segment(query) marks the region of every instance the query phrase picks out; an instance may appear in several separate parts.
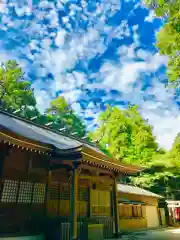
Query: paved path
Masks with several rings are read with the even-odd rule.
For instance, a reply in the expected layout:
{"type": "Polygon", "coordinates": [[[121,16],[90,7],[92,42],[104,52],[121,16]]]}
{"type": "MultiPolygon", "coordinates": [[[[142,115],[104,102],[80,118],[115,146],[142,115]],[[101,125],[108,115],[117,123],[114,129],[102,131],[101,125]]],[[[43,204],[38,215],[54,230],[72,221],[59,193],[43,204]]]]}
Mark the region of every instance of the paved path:
{"type": "Polygon", "coordinates": [[[119,240],[152,240],[175,240],[179,239],[180,240],[180,228],[175,228],[177,229],[170,229],[152,230],[146,231],[134,233],[132,234],[125,235],[118,239],[119,240]]]}

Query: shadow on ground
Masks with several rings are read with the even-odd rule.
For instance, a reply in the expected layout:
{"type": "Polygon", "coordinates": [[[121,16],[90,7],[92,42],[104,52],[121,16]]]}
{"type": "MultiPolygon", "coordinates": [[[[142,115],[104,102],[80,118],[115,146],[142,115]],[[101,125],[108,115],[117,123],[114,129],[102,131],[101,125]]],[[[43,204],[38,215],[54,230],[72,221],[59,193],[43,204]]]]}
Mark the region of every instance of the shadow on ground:
{"type": "Polygon", "coordinates": [[[132,233],[124,234],[117,240],[175,240],[179,239],[180,240],[180,228],[176,228],[178,229],[167,229],[155,230],[132,233]]]}

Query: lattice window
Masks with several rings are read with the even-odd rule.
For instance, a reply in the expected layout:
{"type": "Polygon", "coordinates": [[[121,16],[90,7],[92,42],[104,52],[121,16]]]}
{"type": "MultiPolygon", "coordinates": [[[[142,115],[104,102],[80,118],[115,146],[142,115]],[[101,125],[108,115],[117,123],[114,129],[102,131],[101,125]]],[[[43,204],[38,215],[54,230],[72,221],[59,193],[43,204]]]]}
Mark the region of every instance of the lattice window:
{"type": "Polygon", "coordinates": [[[110,216],[110,192],[108,191],[106,191],[94,189],[92,191],[92,215],[95,216],[110,216]]]}
{"type": "Polygon", "coordinates": [[[33,187],[33,183],[31,182],[20,182],[19,194],[18,199],[18,203],[31,203],[32,193],[33,187]]]}
{"type": "Polygon", "coordinates": [[[34,185],[33,198],[32,202],[35,203],[44,203],[45,198],[46,184],[40,183],[35,183],[34,185]]]}
{"type": "Polygon", "coordinates": [[[78,201],[88,201],[89,197],[88,187],[87,189],[87,187],[78,187],[78,201]]]}
{"type": "Polygon", "coordinates": [[[70,188],[71,187],[67,186],[60,185],[60,199],[63,200],[69,200],[70,198],[70,188]]]}
{"type": "Polygon", "coordinates": [[[60,189],[59,184],[55,184],[51,185],[48,189],[48,198],[51,200],[58,200],[60,196],[60,189]]]}
{"type": "Polygon", "coordinates": [[[2,195],[1,200],[1,202],[16,202],[17,195],[18,189],[18,181],[10,180],[5,180],[4,183],[2,195]]]}

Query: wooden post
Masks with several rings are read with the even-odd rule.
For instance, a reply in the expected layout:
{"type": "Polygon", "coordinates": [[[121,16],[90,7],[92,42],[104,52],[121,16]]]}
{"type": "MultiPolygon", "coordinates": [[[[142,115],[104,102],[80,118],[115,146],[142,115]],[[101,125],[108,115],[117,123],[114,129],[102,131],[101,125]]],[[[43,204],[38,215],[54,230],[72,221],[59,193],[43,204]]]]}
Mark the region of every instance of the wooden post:
{"type": "Polygon", "coordinates": [[[5,160],[9,153],[10,148],[11,147],[1,141],[0,142],[0,200],[1,198],[1,197],[3,189],[3,184],[2,179],[4,167],[5,160]]]}
{"type": "Polygon", "coordinates": [[[113,186],[113,212],[115,224],[115,236],[118,236],[119,234],[119,215],[118,202],[118,198],[117,183],[117,179],[115,176],[113,186]]]}
{"type": "Polygon", "coordinates": [[[0,141],[0,178],[2,177],[3,173],[3,171],[5,159],[8,155],[10,149],[10,145],[9,147],[8,145],[3,143],[3,142],[0,141]]]}
{"type": "Polygon", "coordinates": [[[78,182],[78,176],[77,167],[75,166],[72,171],[72,181],[71,198],[71,239],[73,240],[77,240],[77,198],[78,182]]]}

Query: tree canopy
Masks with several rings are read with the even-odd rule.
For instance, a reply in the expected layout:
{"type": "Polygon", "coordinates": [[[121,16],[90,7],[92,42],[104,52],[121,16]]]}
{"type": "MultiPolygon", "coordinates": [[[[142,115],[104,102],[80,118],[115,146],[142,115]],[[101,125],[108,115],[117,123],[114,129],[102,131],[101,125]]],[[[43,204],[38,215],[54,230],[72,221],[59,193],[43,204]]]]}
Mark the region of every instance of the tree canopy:
{"type": "Polygon", "coordinates": [[[16,62],[17,61],[8,61],[0,67],[0,103],[4,108],[8,108],[11,107],[14,109],[19,109],[23,110],[28,108],[29,107],[35,107],[36,103],[35,97],[32,89],[31,88],[31,84],[23,79],[23,74],[22,70],[16,62]]]}
{"type": "Polygon", "coordinates": [[[145,172],[142,173],[138,176],[131,179],[133,183],[139,186],[150,190],[156,193],[163,195],[168,198],[173,199],[180,199],[180,190],[179,192],[180,184],[180,138],[179,134],[178,134],[174,141],[174,142],[171,149],[165,153],[162,152],[161,154],[157,155],[157,158],[152,161],[148,168],[147,168],[145,172]]]}
{"type": "Polygon", "coordinates": [[[119,108],[115,107],[111,108],[109,105],[104,113],[102,113],[99,118],[99,128],[90,134],[90,138],[94,140],[98,140],[100,147],[107,150],[111,154],[118,159],[123,161],[127,163],[142,164],[148,164],[158,151],[158,145],[155,138],[152,133],[152,128],[141,116],[136,106],[131,106],[127,109],[120,110],[119,108]]]}
{"type": "Polygon", "coordinates": [[[90,134],[90,138],[98,141],[100,148],[107,154],[112,155],[121,161],[127,163],[144,165],[147,168],[137,176],[128,178],[128,181],[136,185],[171,199],[180,199],[180,193],[178,189],[180,188],[180,138],[180,134],[177,135],[170,151],[166,151],[158,147],[156,139],[153,135],[152,128],[145,119],[142,118],[136,106],[131,106],[127,109],[119,109],[116,107],[112,107],[108,106],[105,112],[99,115],[99,126],[95,131],[90,134]]]}
{"type": "Polygon", "coordinates": [[[45,114],[41,114],[39,110],[37,109],[36,105],[36,101],[33,90],[30,82],[24,80],[22,70],[16,61],[12,60],[8,61],[1,65],[0,70],[0,106],[4,109],[8,109],[12,112],[19,109],[21,111],[17,114],[28,119],[34,119],[35,122],[42,125],[52,122],[51,127],[56,130],[60,128],[64,128],[70,133],[76,133],[76,136],[80,137],[85,135],[86,131],[86,127],[78,116],[74,112],[63,97],[58,97],[50,102],[50,107],[46,109],[45,114]]]}
{"type": "Polygon", "coordinates": [[[151,8],[151,7],[156,10],[155,11],[156,15],[160,17],[164,17],[164,24],[160,31],[157,34],[157,42],[156,44],[159,49],[161,54],[166,55],[169,57],[168,67],[168,71],[169,81],[176,84],[176,86],[179,85],[180,75],[180,0],[173,0],[169,1],[165,0],[146,0],[147,5],[151,8]]]}
{"type": "Polygon", "coordinates": [[[86,132],[86,128],[82,121],[74,112],[70,106],[66,101],[64,97],[63,97],[60,96],[55,99],[51,101],[50,106],[47,110],[46,108],[46,115],[56,124],[58,124],[58,127],[66,127],[69,132],[71,133],[75,133],[75,135],[80,137],[84,136],[86,132]]]}

